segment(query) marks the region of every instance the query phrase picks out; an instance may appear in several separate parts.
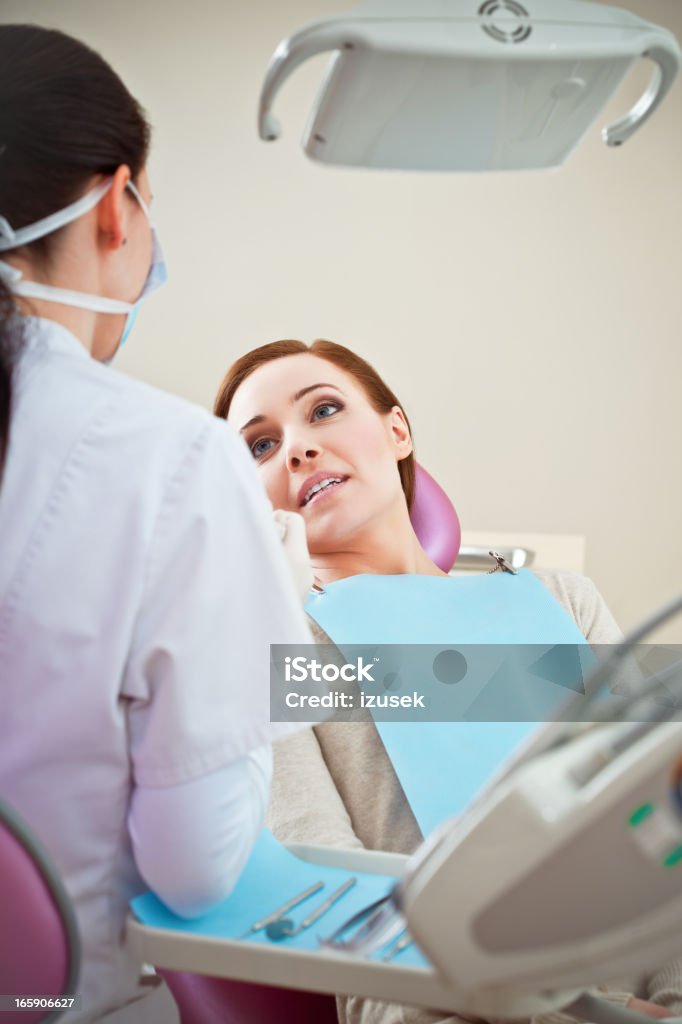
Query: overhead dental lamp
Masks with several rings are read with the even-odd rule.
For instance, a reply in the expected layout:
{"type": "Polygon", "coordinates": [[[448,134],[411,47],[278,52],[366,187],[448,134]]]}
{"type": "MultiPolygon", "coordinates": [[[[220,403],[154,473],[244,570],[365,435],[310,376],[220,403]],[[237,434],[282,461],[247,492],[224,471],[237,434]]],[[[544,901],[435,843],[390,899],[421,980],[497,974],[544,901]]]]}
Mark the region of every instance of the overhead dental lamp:
{"type": "Polygon", "coordinates": [[[607,146],[620,146],[651,116],[668,92],[682,63],[682,54],[673,34],[616,7],[572,0],[401,0],[369,0],[348,13],[312,23],[280,43],[271,60],[260,98],[259,131],[262,140],[278,139],[281,127],[272,109],[279,90],[291,73],[310,57],[327,51],[334,54],[302,139],[305,152],[314,160],[337,165],[421,171],[472,171],[540,168],[561,165],[600,113],[637,59],[646,58],[654,63],[654,74],[644,94],[627,114],[601,131],[607,146]]]}

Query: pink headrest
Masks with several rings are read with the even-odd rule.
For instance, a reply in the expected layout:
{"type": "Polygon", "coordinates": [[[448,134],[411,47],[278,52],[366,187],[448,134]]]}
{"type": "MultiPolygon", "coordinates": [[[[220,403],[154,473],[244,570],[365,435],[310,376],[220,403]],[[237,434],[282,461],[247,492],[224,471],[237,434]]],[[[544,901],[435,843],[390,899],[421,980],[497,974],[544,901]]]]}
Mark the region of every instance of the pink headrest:
{"type": "Polygon", "coordinates": [[[449,572],[455,563],[461,543],[461,531],[459,519],[452,503],[440,486],[420,465],[416,463],[416,482],[414,499],[410,515],[411,521],[421,545],[430,558],[445,572],[449,572]]]}

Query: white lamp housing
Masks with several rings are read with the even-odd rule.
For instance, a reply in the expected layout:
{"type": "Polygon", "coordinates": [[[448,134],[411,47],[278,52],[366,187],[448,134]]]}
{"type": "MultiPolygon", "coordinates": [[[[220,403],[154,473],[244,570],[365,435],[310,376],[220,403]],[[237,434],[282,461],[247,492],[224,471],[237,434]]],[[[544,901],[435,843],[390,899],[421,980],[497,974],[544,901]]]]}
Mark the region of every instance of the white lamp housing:
{"type": "Polygon", "coordinates": [[[308,57],[331,50],[335,54],[312,112],[303,140],[304,150],[312,159],[330,164],[388,169],[451,171],[505,170],[559,166],[587,131],[636,60],[643,57],[655,62],[654,74],[647,90],[628,114],[602,131],[603,138],[610,147],[622,144],[653,113],[671,87],[682,62],[681,51],[673,34],[618,8],[575,0],[392,0],[369,0],[345,15],[313,23],[281,43],[272,58],[260,99],[259,132],[264,141],[278,139],[281,129],[271,109],[285,79],[308,57]]]}

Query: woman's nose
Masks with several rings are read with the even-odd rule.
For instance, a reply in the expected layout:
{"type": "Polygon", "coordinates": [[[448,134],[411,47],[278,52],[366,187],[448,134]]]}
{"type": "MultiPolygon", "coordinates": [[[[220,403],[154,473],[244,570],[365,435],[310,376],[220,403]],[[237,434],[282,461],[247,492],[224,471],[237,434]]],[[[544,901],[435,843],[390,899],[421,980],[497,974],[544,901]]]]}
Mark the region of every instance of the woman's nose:
{"type": "Polygon", "coordinates": [[[289,470],[296,470],[302,465],[308,462],[313,461],[319,456],[320,452],[319,447],[311,445],[309,442],[302,440],[290,444],[287,455],[287,462],[289,470]]]}

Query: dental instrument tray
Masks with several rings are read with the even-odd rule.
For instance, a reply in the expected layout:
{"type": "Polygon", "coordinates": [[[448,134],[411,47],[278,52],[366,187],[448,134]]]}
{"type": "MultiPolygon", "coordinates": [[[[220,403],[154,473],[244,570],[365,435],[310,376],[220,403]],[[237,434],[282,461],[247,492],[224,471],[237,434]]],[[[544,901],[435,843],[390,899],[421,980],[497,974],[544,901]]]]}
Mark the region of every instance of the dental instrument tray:
{"type": "MultiPolygon", "coordinates": [[[[320,946],[319,939],[330,937],[357,911],[385,895],[403,871],[409,858],[395,854],[302,845],[281,846],[264,832],[235,891],[217,911],[195,922],[174,916],[150,892],[133,900],[128,923],[128,940],[134,956],[159,968],[193,972],[207,975],[316,992],[351,994],[454,1011],[462,1006],[462,1000],[401,931],[394,931],[372,958],[320,946]],[[253,925],[262,925],[290,903],[298,904],[283,913],[301,923],[353,877],[355,883],[311,926],[285,942],[268,940],[265,927],[252,933],[253,925]],[[255,874],[263,881],[258,892],[255,874]],[[324,881],[322,890],[314,883],[324,881]]],[[[534,998],[529,1004],[529,1013],[556,1005],[550,999],[534,998]]]]}
{"type": "Polygon", "coordinates": [[[334,55],[305,130],[303,148],[312,160],[337,165],[420,171],[477,171],[551,167],[561,164],[591,126],[635,62],[641,57],[653,62],[653,76],[647,89],[630,111],[602,130],[607,146],[620,146],[649,118],[669,91],[681,64],[680,49],[672,33],[616,7],[575,0],[368,0],[348,13],[309,24],[280,43],[271,60],[260,96],[259,131],[262,140],[275,141],[282,132],[272,109],[279,90],[291,73],[309,58],[326,51],[334,55]]]}

